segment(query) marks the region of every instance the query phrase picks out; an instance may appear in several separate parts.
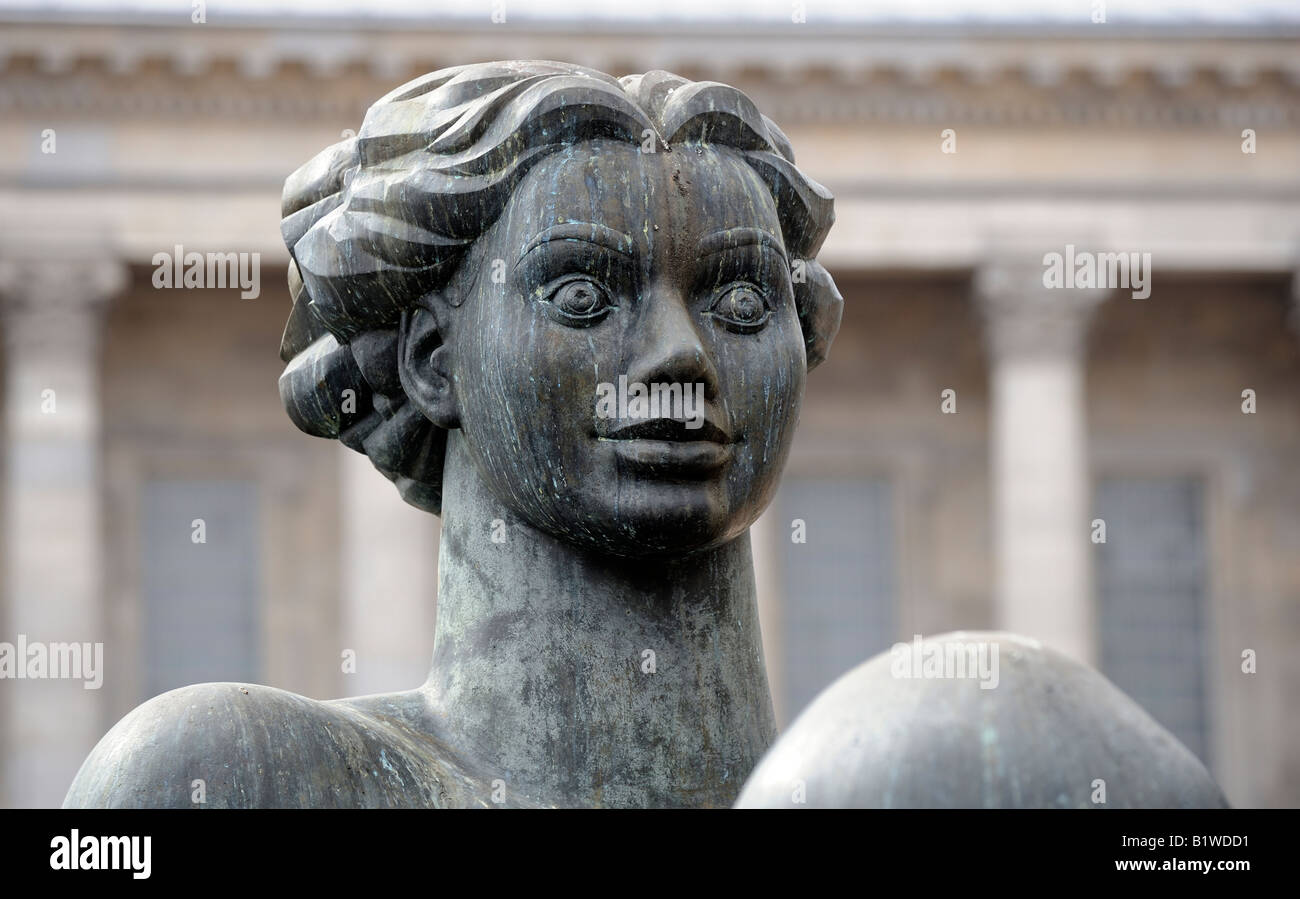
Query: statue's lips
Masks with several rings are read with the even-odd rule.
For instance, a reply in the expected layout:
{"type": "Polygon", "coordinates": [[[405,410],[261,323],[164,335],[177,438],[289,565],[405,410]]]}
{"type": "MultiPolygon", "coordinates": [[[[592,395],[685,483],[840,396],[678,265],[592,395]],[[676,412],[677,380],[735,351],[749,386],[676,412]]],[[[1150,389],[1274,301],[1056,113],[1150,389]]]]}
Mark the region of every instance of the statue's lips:
{"type": "Polygon", "coordinates": [[[615,440],[640,440],[686,442],[709,442],[726,445],[733,441],[723,429],[704,418],[696,422],[682,419],[660,417],[617,424],[599,434],[603,438],[615,440]]]}
{"type": "Polygon", "coordinates": [[[731,445],[702,440],[696,441],[683,441],[640,439],[609,440],[617,457],[631,469],[652,475],[707,475],[716,472],[726,465],[732,457],[733,450],[731,445]]]}
{"type": "Polygon", "coordinates": [[[661,418],[623,424],[599,438],[611,445],[616,456],[629,467],[647,474],[678,475],[705,475],[718,471],[731,460],[733,453],[732,439],[720,428],[707,420],[700,422],[700,427],[688,428],[683,420],[661,418]]]}

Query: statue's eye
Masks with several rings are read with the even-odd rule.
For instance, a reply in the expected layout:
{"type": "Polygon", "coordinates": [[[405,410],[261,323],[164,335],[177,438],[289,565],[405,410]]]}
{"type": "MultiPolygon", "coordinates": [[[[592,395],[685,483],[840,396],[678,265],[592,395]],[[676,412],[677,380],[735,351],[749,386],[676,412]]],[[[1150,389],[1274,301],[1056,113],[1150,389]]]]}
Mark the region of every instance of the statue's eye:
{"type": "Polygon", "coordinates": [[[575,278],[562,283],[545,298],[545,309],[557,322],[575,327],[584,327],[602,320],[612,308],[607,290],[596,281],[585,278],[575,278]]]}
{"type": "Polygon", "coordinates": [[[725,289],[708,312],[730,329],[742,333],[753,333],[761,329],[771,316],[771,310],[761,293],[755,288],[747,284],[736,284],[725,289]]]}

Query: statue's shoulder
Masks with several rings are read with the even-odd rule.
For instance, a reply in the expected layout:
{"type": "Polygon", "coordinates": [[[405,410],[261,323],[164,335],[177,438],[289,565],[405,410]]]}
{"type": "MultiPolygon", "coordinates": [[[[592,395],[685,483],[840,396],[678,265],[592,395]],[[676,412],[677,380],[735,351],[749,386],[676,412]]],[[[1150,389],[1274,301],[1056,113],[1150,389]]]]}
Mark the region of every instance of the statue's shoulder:
{"type": "Polygon", "coordinates": [[[1228,803],[1204,765],[1162,726],[1098,672],[1031,639],[1007,633],[958,632],[896,646],[847,673],[820,694],[786,730],[749,777],[736,804],[741,807],[962,808],[1219,808],[1228,803]]]}
{"type": "MultiPolygon", "coordinates": [[[[64,807],[258,808],[263,807],[439,807],[469,804],[476,792],[441,749],[400,715],[378,714],[348,700],[322,702],[279,689],[239,683],[206,683],[167,692],[137,707],[108,732],[87,758],[66,796],[64,807]]],[[[415,702],[395,693],[388,706],[396,713],[415,702]]]]}

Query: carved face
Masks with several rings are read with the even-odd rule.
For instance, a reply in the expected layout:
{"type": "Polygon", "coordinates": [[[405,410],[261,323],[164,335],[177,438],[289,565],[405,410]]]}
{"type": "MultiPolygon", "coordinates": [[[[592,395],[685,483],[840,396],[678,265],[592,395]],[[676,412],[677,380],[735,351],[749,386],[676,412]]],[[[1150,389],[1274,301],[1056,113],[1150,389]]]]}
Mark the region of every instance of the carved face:
{"type": "Polygon", "coordinates": [[[612,554],[634,556],[705,548],[733,539],[752,523],[770,499],[788,453],[805,383],[805,348],[792,293],[790,270],[772,195],[745,161],[726,150],[684,144],[649,154],[622,142],[592,141],[552,154],[529,172],[492,228],[480,238],[456,281],[466,300],[450,322],[450,362],[464,440],[479,471],[499,499],[530,523],[562,539],[612,554]]]}

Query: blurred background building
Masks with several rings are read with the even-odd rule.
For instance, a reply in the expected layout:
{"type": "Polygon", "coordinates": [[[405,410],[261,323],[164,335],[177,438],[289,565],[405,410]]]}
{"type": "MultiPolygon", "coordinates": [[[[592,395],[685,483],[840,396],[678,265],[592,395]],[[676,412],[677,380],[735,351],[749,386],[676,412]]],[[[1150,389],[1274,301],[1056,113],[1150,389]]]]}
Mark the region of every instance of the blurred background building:
{"type": "Polygon", "coordinates": [[[740,86],[789,134],[802,168],[836,194],[838,221],[821,256],[846,298],[843,326],[827,363],[810,377],[799,433],[779,497],[754,535],[766,655],[782,723],[839,674],[912,634],[995,628],[1025,632],[1095,664],[1201,756],[1238,806],[1300,805],[1300,290],[1300,17],[1257,2],[1153,15],[1132,3],[1063,2],[1046,15],[1015,3],[970,17],[956,0],[909,13],[905,4],[732,3],[620,21],[594,3],[452,3],[439,15],[329,3],[232,6],[161,2],[0,8],[0,567],[1,640],[104,641],[104,688],[59,681],[0,681],[0,805],[57,805],[86,752],[121,715],[157,692],[204,680],[253,680],[320,698],[416,687],[424,678],[435,620],[437,520],[407,507],[364,457],[297,432],[279,405],[277,345],[289,308],[278,199],[285,175],[358,124],[370,103],[406,79],[446,66],[511,57],[569,60],[617,75],[659,69],[740,86]],[[1066,249],[1151,254],[1150,292],[1043,289],[1043,255],[1066,249]],[[156,289],[154,258],[181,252],[260,254],[260,294],[242,298],[239,288],[156,289]]]}

